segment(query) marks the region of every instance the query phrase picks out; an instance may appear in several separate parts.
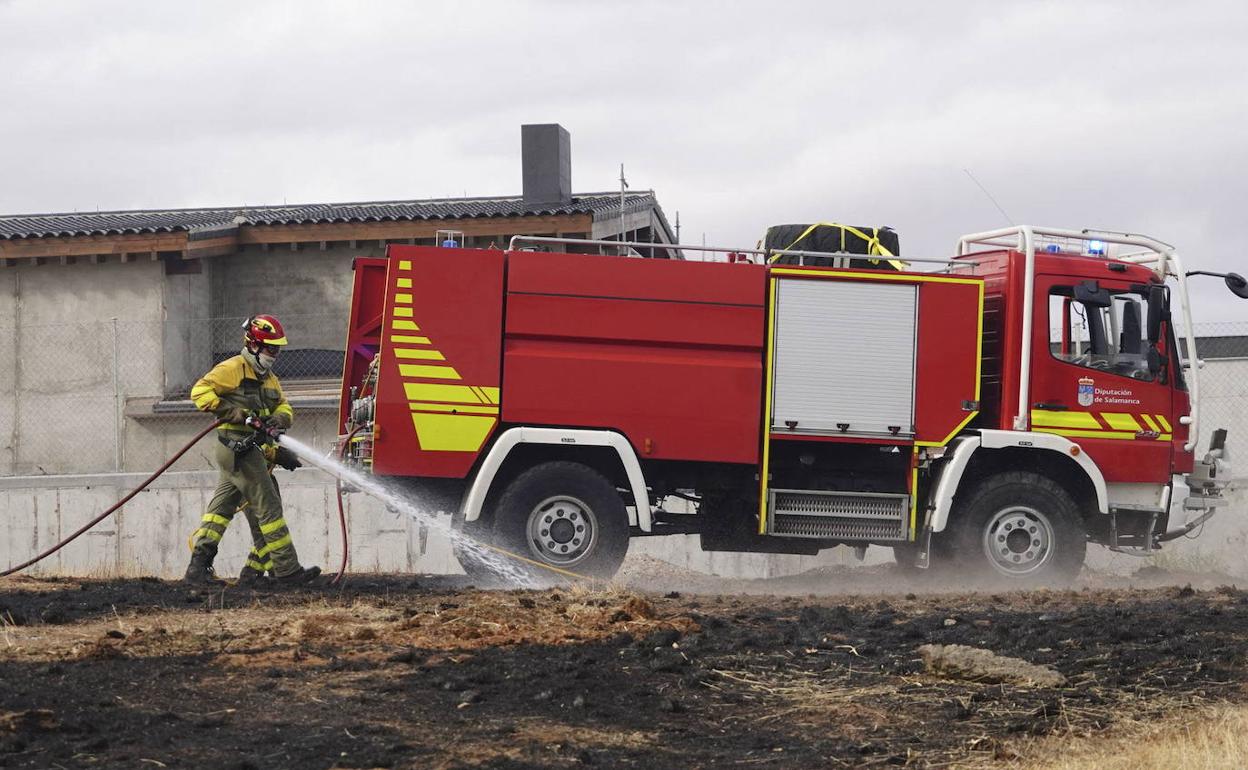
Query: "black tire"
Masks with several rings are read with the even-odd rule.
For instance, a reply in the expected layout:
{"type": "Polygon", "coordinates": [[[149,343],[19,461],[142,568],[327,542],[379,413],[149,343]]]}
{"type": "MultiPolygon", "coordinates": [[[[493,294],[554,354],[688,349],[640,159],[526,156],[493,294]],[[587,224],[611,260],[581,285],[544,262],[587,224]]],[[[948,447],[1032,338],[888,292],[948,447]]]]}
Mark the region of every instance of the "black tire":
{"type": "Polygon", "coordinates": [[[1032,472],[1006,472],[987,478],[970,492],[966,500],[956,505],[939,552],[954,560],[961,573],[999,588],[1021,588],[1042,585],[1067,585],[1080,573],[1086,555],[1087,539],[1084,521],[1078,506],[1068,492],[1050,478],[1032,472]]]}
{"type": "MultiPolygon", "coordinates": [[[[472,555],[473,551],[458,539],[452,539],[452,551],[468,578],[479,583],[489,584],[498,581],[499,577],[494,570],[472,555]]],[[[465,522],[463,513],[458,511],[452,515],[452,528],[479,542],[489,545],[494,540],[489,520],[481,517],[471,522],[465,522]]]]}
{"type": "MultiPolygon", "coordinates": [[[[493,509],[493,536],[495,545],[530,560],[581,576],[607,580],[618,571],[629,546],[629,523],[625,505],[613,484],[595,470],[579,463],[559,461],[538,465],[522,473],[507,486],[493,509]]],[[[557,581],[561,573],[516,560],[516,565],[541,582],[557,581]]]]}

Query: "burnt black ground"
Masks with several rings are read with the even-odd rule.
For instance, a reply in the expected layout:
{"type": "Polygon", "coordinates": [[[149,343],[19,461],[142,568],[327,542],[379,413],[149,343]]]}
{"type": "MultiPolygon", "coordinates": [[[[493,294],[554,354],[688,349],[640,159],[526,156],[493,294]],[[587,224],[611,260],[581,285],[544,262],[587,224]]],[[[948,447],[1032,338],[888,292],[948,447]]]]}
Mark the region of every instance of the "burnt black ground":
{"type": "MultiPolygon", "coordinates": [[[[290,644],[264,644],[223,634],[221,648],[162,655],[101,630],[112,620],[130,629],[185,616],[208,623],[247,611],[283,624],[286,612],[369,604],[409,617],[450,607],[461,613],[491,595],[466,588],[463,579],[401,577],[354,579],[343,590],[190,590],[178,584],[151,580],[0,582],[0,612],[11,633],[47,637],[49,653],[8,653],[0,638],[0,767],[224,767],[228,768],[435,767],[781,767],[936,766],[1009,756],[1020,737],[1105,731],[1122,719],[1149,719],[1199,703],[1244,700],[1248,692],[1248,593],[1233,587],[1043,591],[1030,593],[788,597],[668,593],[648,596],[659,618],[690,618],[698,631],[657,630],[641,638],[623,631],[584,642],[475,647],[459,655],[379,641],[350,642],[332,635],[290,644]],[[1065,687],[1048,689],[939,679],[924,673],[916,648],[925,643],[968,644],[1053,667],[1069,679],[1065,687]],[[226,655],[258,660],[254,667],[226,664],[226,655]]],[[[518,614],[570,602],[568,591],[555,590],[500,595],[518,614]]]]}

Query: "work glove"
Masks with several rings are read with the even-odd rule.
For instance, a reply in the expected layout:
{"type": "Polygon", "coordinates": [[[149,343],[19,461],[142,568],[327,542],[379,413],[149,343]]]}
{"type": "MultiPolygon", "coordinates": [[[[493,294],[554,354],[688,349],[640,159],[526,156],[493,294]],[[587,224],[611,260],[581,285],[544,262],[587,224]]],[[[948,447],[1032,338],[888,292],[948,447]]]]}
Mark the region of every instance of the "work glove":
{"type": "Polygon", "coordinates": [[[289,471],[293,471],[303,465],[295,454],[287,448],[282,446],[277,446],[275,456],[273,462],[277,465],[289,471]]]}
{"type": "Polygon", "coordinates": [[[249,416],[249,412],[241,407],[233,406],[227,406],[218,409],[214,414],[217,418],[231,424],[240,424],[245,422],[249,416]]]}
{"type": "Polygon", "coordinates": [[[293,422],[291,415],[284,412],[278,412],[267,417],[265,421],[266,427],[275,428],[282,430],[286,430],[290,428],[293,422]]]}

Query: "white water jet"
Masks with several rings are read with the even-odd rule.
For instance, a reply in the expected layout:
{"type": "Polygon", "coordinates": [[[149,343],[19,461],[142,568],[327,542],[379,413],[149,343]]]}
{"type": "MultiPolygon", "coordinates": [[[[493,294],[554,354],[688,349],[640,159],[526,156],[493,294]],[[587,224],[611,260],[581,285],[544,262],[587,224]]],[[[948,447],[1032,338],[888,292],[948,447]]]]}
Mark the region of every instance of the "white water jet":
{"type": "Polygon", "coordinates": [[[333,458],[318,452],[311,446],[283,434],[278,440],[306,462],[385,503],[388,508],[407,515],[421,524],[440,533],[467,551],[469,555],[509,584],[522,588],[538,588],[537,584],[529,574],[512,563],[510,559],[490,549],[464,533],[453,528],[448,521],[420,508],[396,490],[390,489],[379,480],[333,458]]]}

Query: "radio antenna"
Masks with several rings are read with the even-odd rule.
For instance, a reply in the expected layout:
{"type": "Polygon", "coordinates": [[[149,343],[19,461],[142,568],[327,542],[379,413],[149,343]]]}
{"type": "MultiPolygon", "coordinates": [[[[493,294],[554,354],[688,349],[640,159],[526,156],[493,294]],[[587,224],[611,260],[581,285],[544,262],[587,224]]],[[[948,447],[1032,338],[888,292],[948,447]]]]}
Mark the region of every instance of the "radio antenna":
{"type": "Polygon", "coordinates": [[[969,169],[965,168],[963,170],[971,180],[983,193],[1002,215],[1010,225],[1016,224],[1011,217],[985,187],[978,180],[969,169]]]}

